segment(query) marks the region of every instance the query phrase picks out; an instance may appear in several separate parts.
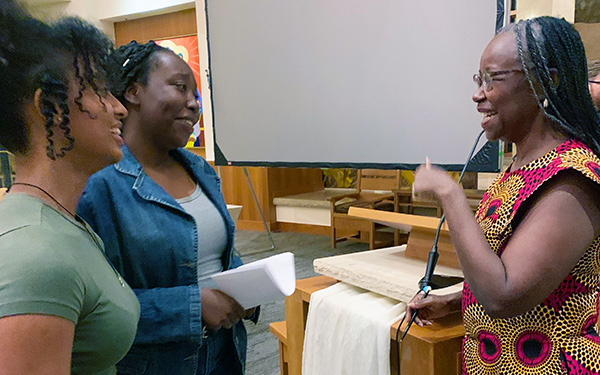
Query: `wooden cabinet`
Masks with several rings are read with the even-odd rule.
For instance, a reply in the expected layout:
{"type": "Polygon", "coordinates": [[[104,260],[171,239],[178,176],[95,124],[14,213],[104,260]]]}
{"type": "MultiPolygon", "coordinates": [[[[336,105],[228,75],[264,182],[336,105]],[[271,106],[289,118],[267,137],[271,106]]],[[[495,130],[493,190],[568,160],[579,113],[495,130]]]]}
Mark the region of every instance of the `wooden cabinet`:
{"type": "MultiPolygon", "coordinates": [[[[401,361],[401,374],[438,375],[460,375],[462,371],[462,359],[461,354],[462,342],[465,332],[461,315],[455,314],[444,319],[439,319],[431,326],[422,328],[413,324],[399,349],[398,343],[395,339],[399,323],[394,324],[391,328],[391,353],[392,375],[397,369],[395,350],[399,350],[401,361]]],[[[404,324],[399,335],[400,337],[406,328],[404,324]]]]}

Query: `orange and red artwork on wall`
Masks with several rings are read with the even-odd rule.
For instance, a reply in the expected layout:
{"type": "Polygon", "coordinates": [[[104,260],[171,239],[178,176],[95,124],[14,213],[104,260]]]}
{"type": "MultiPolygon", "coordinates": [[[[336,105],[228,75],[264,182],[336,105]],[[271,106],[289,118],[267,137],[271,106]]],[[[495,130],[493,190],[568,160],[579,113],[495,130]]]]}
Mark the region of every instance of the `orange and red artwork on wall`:
{"type": "MultiPolygon", "coordinates": [[[[199,99],[201,105],[202,103],[200,85],[200,67],[199,60],[198,37],[194,34],[193,36],[189,36],[157,40],[156,43],[161,46],[170,49],[178,55],[189,65],[193,72],[198,87],[199,99]]],[[[186,147],[204,147],[204,131],[202,117],[202,107],[201,109],[201,115],[199,123],[195,124],[194,131],[186,147]]]]}

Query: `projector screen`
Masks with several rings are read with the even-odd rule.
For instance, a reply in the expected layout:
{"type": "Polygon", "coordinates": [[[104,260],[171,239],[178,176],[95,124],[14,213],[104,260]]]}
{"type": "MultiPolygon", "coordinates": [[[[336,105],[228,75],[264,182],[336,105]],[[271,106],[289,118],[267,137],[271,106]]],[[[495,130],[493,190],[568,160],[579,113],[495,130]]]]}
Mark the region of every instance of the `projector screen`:
{"type": "MultiPolygon", "coordinates": [[[[212,126],[216,165],[387,168],[413,169],[427,158],[453,171],[460,168],[480,131],[481,116],[471,98],[475,88],[472,77],[478,70],[481,52],[495,34],[498,0],[205,0],[206,45],[200,47],[207,50],[207,88],[203,87],[205,126],[212,126]]],[[[488,143],[471,170],[494,171],[498,170],[498,145],[488,143]]]]}

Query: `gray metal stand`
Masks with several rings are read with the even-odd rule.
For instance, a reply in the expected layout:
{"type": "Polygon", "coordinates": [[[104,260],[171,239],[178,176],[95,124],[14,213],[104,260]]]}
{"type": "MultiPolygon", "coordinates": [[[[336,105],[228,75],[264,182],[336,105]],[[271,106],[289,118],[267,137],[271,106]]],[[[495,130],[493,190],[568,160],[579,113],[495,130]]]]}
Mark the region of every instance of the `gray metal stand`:
{"type": "Polygon", "coordinates": [[[262,210],[253,187],[252,183],[250,178],[246,167],[242,167],[245,176],[253,198],[258,210],[268,239],[271,244],[271,247],[254,251],[250,253],[244,253],[244,256],[260,254],[274,250],[276,246],[272,238],[270,230],[267,224],[262,210]]]}

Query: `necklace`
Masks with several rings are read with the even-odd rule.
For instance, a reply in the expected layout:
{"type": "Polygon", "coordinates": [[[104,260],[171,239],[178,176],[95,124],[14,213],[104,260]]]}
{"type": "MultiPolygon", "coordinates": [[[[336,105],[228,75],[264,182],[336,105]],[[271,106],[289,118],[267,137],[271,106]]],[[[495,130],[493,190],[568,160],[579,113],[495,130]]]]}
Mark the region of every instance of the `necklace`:
{"type": "Polygon", "coordinates": [[[11,185],[19,185],[31,187],[43,193],[55,203],[62,209],[65,211],[78,222],[81,223],[83,220],[77,215],[73,213],[69,210],[63,205],[60,202],[44,189],[37,185],[32,184],[23,182],[15,182],[11,185]]]}
{"type": "Polygon", "coordinates": [[[115,273],[122,287],[125,287],[126,285],[120,274],[108,259],[103,249],[96,236],[93,235],[88,228],[88,227],[84,220],[78,215],[73,213],[62,204],[54,197],[44,189],[40,186],[28,183],[22,182],[14,182],[12,186],[16,185],[20,185],[30,187],[35,189],[43,193],[55,203],[62,209],[75,219],[85,231],[93,241],[96,246],[104,256],[107,262],[111,267],[115,273]]]}

